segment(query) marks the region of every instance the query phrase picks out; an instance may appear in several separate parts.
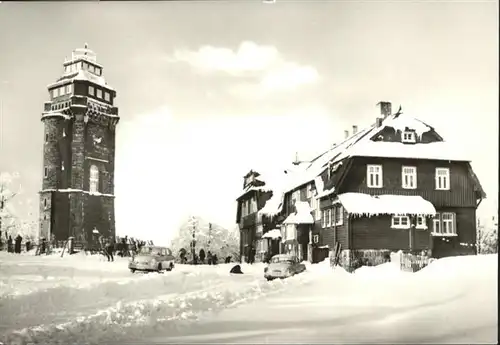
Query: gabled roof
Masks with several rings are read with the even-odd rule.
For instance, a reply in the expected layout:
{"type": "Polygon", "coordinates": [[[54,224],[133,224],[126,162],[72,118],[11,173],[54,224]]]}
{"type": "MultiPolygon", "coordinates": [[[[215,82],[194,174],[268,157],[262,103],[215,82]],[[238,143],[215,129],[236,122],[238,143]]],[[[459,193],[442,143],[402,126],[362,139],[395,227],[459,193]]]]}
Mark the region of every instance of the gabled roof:
{"type": "Polygon", "coordinates": [[[446,142],[436,133],[440,141],[428,143],[404,144],[397,142],[374,141],[386,128],[391,128],[397,131],[413,130],[419,138],[428,131],[434,131],[433,127],[420,120],[402,113],[398,113],[386,117],[379,126],[375,123],[352,135],[316,157],[308,164],[301,164],[286,176],[287,181],[277,190],[273,189],[273,197],[267,202],[262,211],[263,214],[275,214],[280,212],[285,195],[303,185],[314,181],[319,195],[323,195],[333,192],[333,187],[324,192],[322,180],[317,178],[330,165],[335,165],[347,158],[352,157],[408,158],[421,159],[455,161],[465,161],[470,162],[469,158],[464,156],[458,149],[446,142]]]}

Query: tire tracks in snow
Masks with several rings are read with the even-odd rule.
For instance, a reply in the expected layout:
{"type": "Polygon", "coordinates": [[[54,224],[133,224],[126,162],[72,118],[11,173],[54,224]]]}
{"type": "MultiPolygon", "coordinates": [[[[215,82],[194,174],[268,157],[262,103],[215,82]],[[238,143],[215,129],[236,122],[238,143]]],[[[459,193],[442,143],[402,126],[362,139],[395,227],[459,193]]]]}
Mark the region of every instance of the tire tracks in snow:
{"type": "MultiPolygon", "coordinates": [[[[154,299],[140,299],[124,302],[119,301],[113,306],[85,315],[64,323],[33,326],[16,333],[27,342],[42,344],[107,344],[117,341],[145,337],[152,332],[165,331],[165,328],[178,327],[178,322],[171,322],[175,320],[192,320],[202,313],[208,311],[213,311],[240,303],[250,299],[254,299],[270,293],[282,291],[290,283],[283,281],[277,281],[269,282],[251,275],[219,277],[219,282],[203,281],[209,287],[178,293],[173,293],[157,295],[154,299]]],[[[291,277],[289,282],[307,283],[307,279],[302,281],[291,277]]]]}

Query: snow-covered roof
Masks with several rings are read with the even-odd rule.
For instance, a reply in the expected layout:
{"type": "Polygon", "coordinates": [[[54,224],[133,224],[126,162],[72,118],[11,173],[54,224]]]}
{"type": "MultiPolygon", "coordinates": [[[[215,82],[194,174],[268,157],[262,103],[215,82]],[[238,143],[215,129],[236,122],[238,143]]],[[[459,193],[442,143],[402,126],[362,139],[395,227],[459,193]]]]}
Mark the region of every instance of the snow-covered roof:
{"type": "Polygon", "coordinates": [[[48,88],[57,87],[57,86],[66,84],[74,81],[77,80],[89,81],[94,83],[102,87],[104,87],[110,90],[114,90],[110,85],[106,83],[105,78],[102,76],[98,76],[86,70],[79,70],[76,74],[75,76],[68,78],[62,79],[54,83],[50,84],[47,86],[48,88]]]}
{"type": "Polygon", "coordinates": [[[71,119],[71,116],[63,113],[59,111],[48,111],[42,113],[42,119],[52,117],[62,117],[67,120],[71,119]]]}
{"type": "Polygon", "coordinates": [[[273,229],[265,233],[262,237],[263,238],[278,239],[282,237],[280,229],[273,229]]]}
{"type": "Polygon", "coordinates": [[[314,224],[314,219],[311,213],[311,210],[308,202],[302,201],[296,201],[295,205],[296,211],[295,213],[291,213],[283,222],[283,224],[314,224]]]}
{"type": "Polygon", "coordinates": [[[241,192],[237,199],[239,199],[251,191],[261,191],[265,192],[270,190],[268,187],[264,186],[256,186],[250,185],[246,187],[245,187],[242,193],[241,192]]]}
{"type": "Polygon", "coordinates": [[[403,131],[407,129],[414,130],[417,136],[421,137],[422,134],[432,130],[432,127],[417,119],[404,114],[393,114],[382,120],[381,126],[377,126],[376,123],[364,129],[359,131],[326,151],[312,160],[308,166],[304,168],[302,172],[295,171],[296,175],[293,183],[289,185],[285,193],[310,182],[315,181],[318,193],[323,192],[322,183],[315,178],[323,172],[328,166],[328,164],[333,164],[333,171],[336,165],[346,158],[355,156],[428,159],[462,161],[470,161],[460,151],[445,141],[429,143],[406,144],[391,142],[373,141],[371,139],[388,127],[403,131]]]}
{"type": "Polygon", "coordinates": [[[372,157],[395,158],[404,158],[425,159],[455,161],[471,161],[470,157],[468,157],[460,150],[446,142],[438,142],[415,144],[405,144],[397,142],[385,142],[381,141],[373,142],[365,142],[360,143],[351,149],[343,153],[339,158],[340,159],[348,157],[372,157]]]}
{"type": "Polygon", "coordinates": [[[419,196],[389,195],[384,195],[374,196],[362,193],[344,193],[338,195],[338,200],[349,214],[358,215],[366,215],[371,216],[383,214],[396,215],[404,215],[409,214],[416,215],[433,216],[436,214],[436,210],[432,203],[419,196]]]}

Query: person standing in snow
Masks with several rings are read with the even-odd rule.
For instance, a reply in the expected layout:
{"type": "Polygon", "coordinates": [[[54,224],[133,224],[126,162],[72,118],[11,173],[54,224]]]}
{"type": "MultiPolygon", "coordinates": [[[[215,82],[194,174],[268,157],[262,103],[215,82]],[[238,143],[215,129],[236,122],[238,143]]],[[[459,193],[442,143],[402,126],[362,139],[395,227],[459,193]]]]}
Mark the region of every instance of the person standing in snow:
{"type": "Polygon", "coordinates": [[[11,236],[9,235],[7,242],[7,247],[8,253],[12,253],[13,251],[13,241],[11,236]]]}
{"type": "Polygon", "coordinates": [[[209,251],[208,250],[207,257],[207,261],[208,265],[212,265],[213,261],[212,253],[209,251]]]}
{"type": "Polygon", "coordinates": [[[15,239],[15,253],[20,254],[21,252],[21,247],[22,237],[18,234],[15,239]]]}
{"type": "Polygon", "coordinates": [[[112,237],[107,241],[105,249],[108,262],[113,262],[114,260],[113,254],[114,246],[114,242],[112,237]]]}
{"type": "Polygon", "coordinates": [[[205,252],[203,248],[201,249],[200,249],[199,253],[200,263],[203,264],[205,263],[205,252]]]}

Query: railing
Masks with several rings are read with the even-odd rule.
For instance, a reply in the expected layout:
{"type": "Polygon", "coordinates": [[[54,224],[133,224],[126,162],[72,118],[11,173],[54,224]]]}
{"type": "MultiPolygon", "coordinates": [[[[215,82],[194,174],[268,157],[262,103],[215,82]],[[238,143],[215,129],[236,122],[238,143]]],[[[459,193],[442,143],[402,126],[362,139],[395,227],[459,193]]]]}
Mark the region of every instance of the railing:
{"type": "Polygon", "coordinates": [[[404,253],[401,255],[401,259],[400,264],[401,270],[409,272],[416,272],[427,266],[432,260],[430,257],[423,255],[418,255],[412,254],[404,253]]]}

